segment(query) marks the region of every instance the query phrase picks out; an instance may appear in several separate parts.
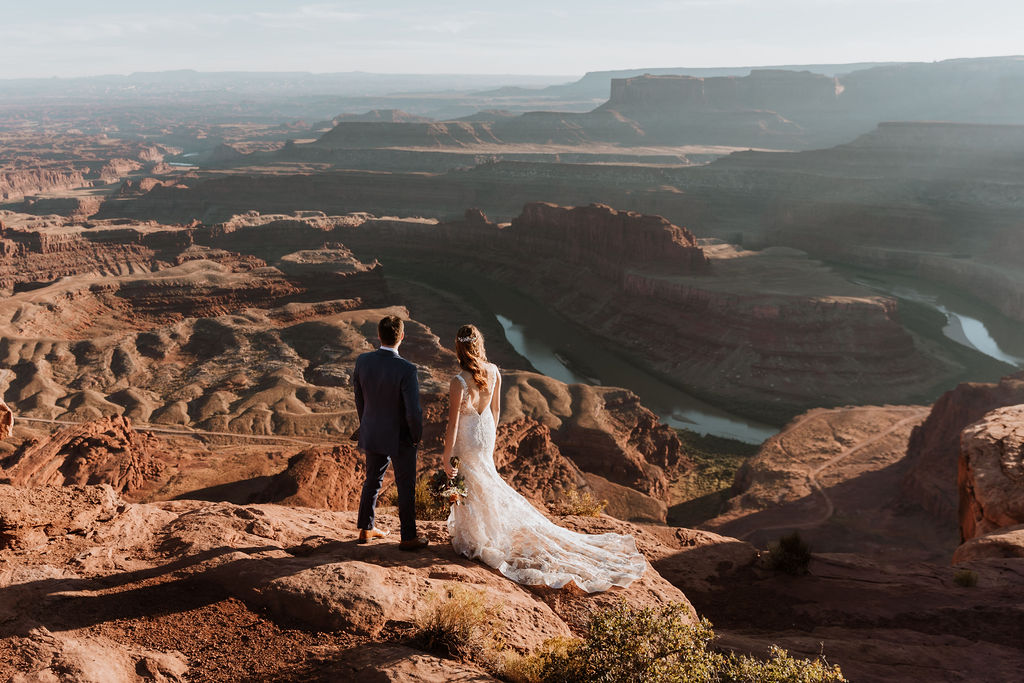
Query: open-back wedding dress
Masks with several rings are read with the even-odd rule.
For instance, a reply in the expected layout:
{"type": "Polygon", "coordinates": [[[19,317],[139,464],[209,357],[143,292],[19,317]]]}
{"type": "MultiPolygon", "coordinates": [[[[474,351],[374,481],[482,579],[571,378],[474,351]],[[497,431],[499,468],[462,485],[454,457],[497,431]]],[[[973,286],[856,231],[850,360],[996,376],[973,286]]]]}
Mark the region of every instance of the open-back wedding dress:
{"type": "MultiPolygon", "coordinates": [[[[573,532],[551,522],[502,479],[496,470],[493,457],[496,428],[490,404],[491,395],[480,412],[470,403],[467,382],[459,375],[463,388],[463,396],[452,455],[459,458],[459,474],[464,476],[467,494],[461,505],[454,505],[447,523],[455,550],[463,555],[483,561],[517,583],[560,588],[572,581],[586,592],[604,591],[614,586],[627,586],[643,574],[646,564],[631,536],[610,533],[589,535],[573,532]]],[[[497,382],[497,367],[492,364],[488,367],[490,391],[492,395],[497,382]]]]}

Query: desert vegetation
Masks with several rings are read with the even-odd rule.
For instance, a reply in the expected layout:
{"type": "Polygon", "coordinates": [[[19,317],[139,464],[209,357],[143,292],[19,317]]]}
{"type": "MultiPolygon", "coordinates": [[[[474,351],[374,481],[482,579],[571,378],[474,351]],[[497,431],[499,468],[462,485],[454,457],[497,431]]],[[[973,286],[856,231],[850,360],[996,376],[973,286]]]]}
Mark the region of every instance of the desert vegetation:
{"type": "Polygon", "coordinates": [[[657,608],[633,608],[624,601],[593,613],[583,637],[558,637],[547,640],[535,651],[526,655],[505,649],[495,637],[494,623],[500,614],[500,607],[489,605],[481,594],[465,587],[455,586],[433,604],[418,624],[418,638],[427,648],[451,656],[475,659],[501,678],[512,683],[577,683],[585,681],[612,683],[689,683],[697,680],[712,683],[838,683],[846,681],[839,667],[828,663],[823,655],[813,660],[793,658],[786,651],[772,645],[765,660],[715,649],[715,634],[709,621],[691,622],[683,605],[670,604],[657,608]]]}
{"type": "Polygon", "coordinates": [[[548,505],[548,509],[555,515],[570,515],[592,517],[597,517],[601,515],[608,504],[607,500],[598,499],[590,491],[581,491],[577,488],[563,492],[558,500],[548,505]]]}

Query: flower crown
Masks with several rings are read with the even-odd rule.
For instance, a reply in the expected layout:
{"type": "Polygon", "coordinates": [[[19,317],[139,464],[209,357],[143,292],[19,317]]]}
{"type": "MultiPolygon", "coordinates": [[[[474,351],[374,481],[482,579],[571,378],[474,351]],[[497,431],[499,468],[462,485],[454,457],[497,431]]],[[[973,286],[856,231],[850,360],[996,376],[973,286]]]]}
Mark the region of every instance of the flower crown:
{"type": "Polygon", "coordinates": [[[475,341],[478,337],[475,335],[470,335],[468,336],[461,336],[457,337],[457,341],[464,343],[469,343],[475,341]]]}

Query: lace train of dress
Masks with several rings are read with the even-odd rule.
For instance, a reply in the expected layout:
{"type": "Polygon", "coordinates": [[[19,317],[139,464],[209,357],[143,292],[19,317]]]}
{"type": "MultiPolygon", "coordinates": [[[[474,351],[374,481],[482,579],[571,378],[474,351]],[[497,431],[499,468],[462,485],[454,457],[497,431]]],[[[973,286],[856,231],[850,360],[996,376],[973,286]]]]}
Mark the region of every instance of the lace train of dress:
{"type": "Polygon", "coordinates": [[[467,494],[461,505],[453,506],[447,523],[455,550],[461,554],[482,561],[517,583],[561,588],[571,581],[586,592],[600,592],[615,586],[627,586],[642,575],[646,567],[645,558],[639,553],[632,536],[609,533],[601,534],[582,534],[560,527],[549,520],[501,478],[494,465],[495,424],[489,403],[480,414],[469,404],[464,380],[460,377],[464,389],[457,433],[452,454],[460,459],[459,472],[465,479],[467,494]]]}

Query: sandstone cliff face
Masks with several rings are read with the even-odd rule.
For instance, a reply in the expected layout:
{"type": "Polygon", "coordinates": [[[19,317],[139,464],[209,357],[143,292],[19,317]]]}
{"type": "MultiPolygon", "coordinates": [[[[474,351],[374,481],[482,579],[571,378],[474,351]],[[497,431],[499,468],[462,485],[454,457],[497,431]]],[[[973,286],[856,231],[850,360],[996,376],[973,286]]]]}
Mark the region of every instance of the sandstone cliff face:
{"type": "Polygon", "coordinates": [[[837,79],[813,73],[766,69],[751,71],[750,75],[739,77],[700,77],[672,75],[644,76],[611,80],[611,98],[599,109],[620,113],[636,121],[649,143],[730,145],[740,147],[801,148],[817,138],[812,129],[811,136],[796,120],[808,120],[816,124],[824,113],[835,111],[840,90],[837,79]]]}
{"type": "Polygon", "coordinates": [[[610,97],[606,107],[625,111],[642,106],[682,108],[704,108],[720,110],[732,108],[767,109],[779,111],[787,107],[826,106],[835,103],[838,94],[836,79],[808,72],[756,69],[744,77],[644,76],[622,79],[612,79],[610,97]]]}
{"type": "Polygon", "coordinates": [[[117,181],[126,175],[147,167],[155,168],[170,150],[164,146],[113,139],[105,135],[57,134],[29,130],[5,132],[4,145],[0,152],[0,200],[12,201],[32,195],[106,185],[117,181]]]}
{"type": "Polygon", "coordinates": [[[951,525],[957,522],[957,497],[956,486],[962,431],[994,409],[1024,403],[1024,375],[1017,374],[1003,379],[997,384],[973,383],[962,384],[940,397],[923,424],[914,429],[907,447],[907,458],[910,469],[904,478],[902,486],[908,497],[951,525]]]}
{"type": "Polygon", "coordinates": [[[168,251],[175,253],[191,244],[192,237],[188,230],[157,230],[154,223],[141,223],[129,228],[108,222],[90,230],[72,219],[48,216],[33,220],[29,217],[5,212],[4,220],[0,224],[0,248],[7,257],[0,265],[0,289],[9,291],[22,287],[37,287],[65,276],[89,273],[100,275],[118,275],[154,269],[161,258],[170,258],[168,251]]]}
{"type": "Polygon", "coordinates": [[[508,229],[513,239],[504,240],[521,252],[529,251],[563,259],[574,265],[581,265],[612,276],[622,277],[624,267],[665,268],[685,273],[706,266],[707,260],[691,231],[675,225],[662,217],[617,211],[609,206],[596,204],[585,207],[568,208],[544,203],[527,204],[508,229]]]}
{"type": "Polygon", "coordinates": [[[1007,527],[1024,524],[1024,404],[1000,408],[988,413],[979,421],[965,428],[962,432],[958,473],[960,534],[962,542],[1007,527]]]}
{"type": "Polygon", "coordinates": [[[26,195],[59,190],[66,190],[86,186],[85,171],[81,169],[34,169],[30,168],[0,173],[0,199],[7,200],[19,199],[26,195]]]}

